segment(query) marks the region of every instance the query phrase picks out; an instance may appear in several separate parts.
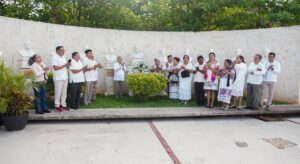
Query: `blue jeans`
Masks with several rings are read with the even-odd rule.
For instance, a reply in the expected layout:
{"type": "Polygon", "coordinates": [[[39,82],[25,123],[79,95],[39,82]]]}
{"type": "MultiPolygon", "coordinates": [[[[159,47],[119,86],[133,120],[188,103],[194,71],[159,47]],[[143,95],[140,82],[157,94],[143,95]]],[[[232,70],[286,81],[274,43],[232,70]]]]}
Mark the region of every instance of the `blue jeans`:
{"type": "Polygon", "coordinates": [[[34,104],[35,102],[35,111],[38,112],[42,110],[43,111],[47,111],[48,109],[46,102],[46,93],[45,86],[43,85],[38,84],[36,89],[35,87],[34,89],[35,99],[34,104]]]}

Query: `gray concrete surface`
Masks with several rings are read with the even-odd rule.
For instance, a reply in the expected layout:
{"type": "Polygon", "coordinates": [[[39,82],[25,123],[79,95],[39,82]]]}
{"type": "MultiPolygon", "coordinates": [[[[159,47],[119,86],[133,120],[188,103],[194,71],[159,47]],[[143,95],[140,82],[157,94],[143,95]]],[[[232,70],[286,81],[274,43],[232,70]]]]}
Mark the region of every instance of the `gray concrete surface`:
{"type": "MultiPolygon", "coordinates": [[[[165,164],[174,163],[152,130],[149,125],[148,120],[101,121],[76,121],[52,122],[46,121],[30,122],[27,126],[25,130],[16,132],[7,132],[0,126],[0,164],[67,164],[165,164]]],[[[179,119],[156,119],[152,121],[156,127],[182,164],[233,164],[284,164],[299,164],[300,158],[300,125],[295,123],[300,120],[300,116],[286,117],[286,121],[270,122],[265,122],[254,118],[244,117],[195,118],[179,119]],[[294,122],[288,121],[292,118],[294,122]]]]}

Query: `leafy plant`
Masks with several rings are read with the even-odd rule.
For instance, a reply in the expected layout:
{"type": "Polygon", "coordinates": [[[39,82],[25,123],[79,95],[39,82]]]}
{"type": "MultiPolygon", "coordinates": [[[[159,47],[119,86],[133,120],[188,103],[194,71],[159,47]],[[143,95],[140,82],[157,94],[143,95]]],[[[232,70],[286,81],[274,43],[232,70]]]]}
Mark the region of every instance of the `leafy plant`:
{"type": "Polygon", "coordinates": [[[46,86],[47,90],[47,96],[54,96],[54,88],[53,73],[51,72],[48,73],[47,88],[46,86]]]}
{"type": "Polygon", "coordinates": [[[129,66],[128,64],[127,71],[130,73],[145,73],[149,72],[149,68],[148,67],[145,63],[140,62],[136,64],[132,64],[132,62],[129,66]]]}
{"type": "Polygon", "coordinates": [[[24,74],[14,72],[8,68],[7,68],[3,62],[1,62],[0,67],[0,113],[7,116],[18,116],[23,114],[27,112],[27,111],[32,105],[32,100],[30,96],[26,91],[34,85],[23,75],[24,74]]]}
{"type": "Polygon", "coordinates": [[[163,75],[155,73],[148,74],[142,73],[136,73],[132,74],[129,74],[127,79],[128,81],[128,85],[129,89],[132,93],[135,96],[141,100],[145,100],[149,98],[149,97],[158,93],[163,90],[166,86],[166,80],[163,75]]]}

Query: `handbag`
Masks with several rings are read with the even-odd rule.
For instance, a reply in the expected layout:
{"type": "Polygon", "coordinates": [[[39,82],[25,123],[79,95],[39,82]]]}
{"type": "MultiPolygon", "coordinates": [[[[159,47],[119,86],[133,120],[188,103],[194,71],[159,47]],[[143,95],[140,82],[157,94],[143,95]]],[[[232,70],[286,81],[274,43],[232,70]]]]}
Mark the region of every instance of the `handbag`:
{"type": "Polygon", "coordinates": [[[189,71],[185,70],[181,72],[181,77],[184,78],[190,77],[190,75],[189,71]]]}

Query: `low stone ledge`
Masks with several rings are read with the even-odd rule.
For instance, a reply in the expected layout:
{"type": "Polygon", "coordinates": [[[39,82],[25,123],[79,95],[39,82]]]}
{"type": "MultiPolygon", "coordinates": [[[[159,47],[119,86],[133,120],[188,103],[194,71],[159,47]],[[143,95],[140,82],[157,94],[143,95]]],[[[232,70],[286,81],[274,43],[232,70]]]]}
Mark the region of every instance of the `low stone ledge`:
{"type": "Polygon", "coordinates": [[[246,109],[240,110],[235,109],[231,109],[227,111],[222,110],[218,108],[213,109],[209,109],[202,107],[181,107],[171,108],[173,107],[165,108],[122,108],[100,109],[84,109],[65,111],[60,113],[56,112],[53,112],[41,115],[35,114],[33,110],[30,110],[29,115],[29,120],[90,120],[113,119],[125,119],[148,118],[165,118],[196,117],[219,116],[237,116],[256,115],[293,114],[300,114],[300,106],[294,105],[276,105],[278,106],[273,106],[271,111],[262,110],[258,110],[254,111],[246,109]]]}

